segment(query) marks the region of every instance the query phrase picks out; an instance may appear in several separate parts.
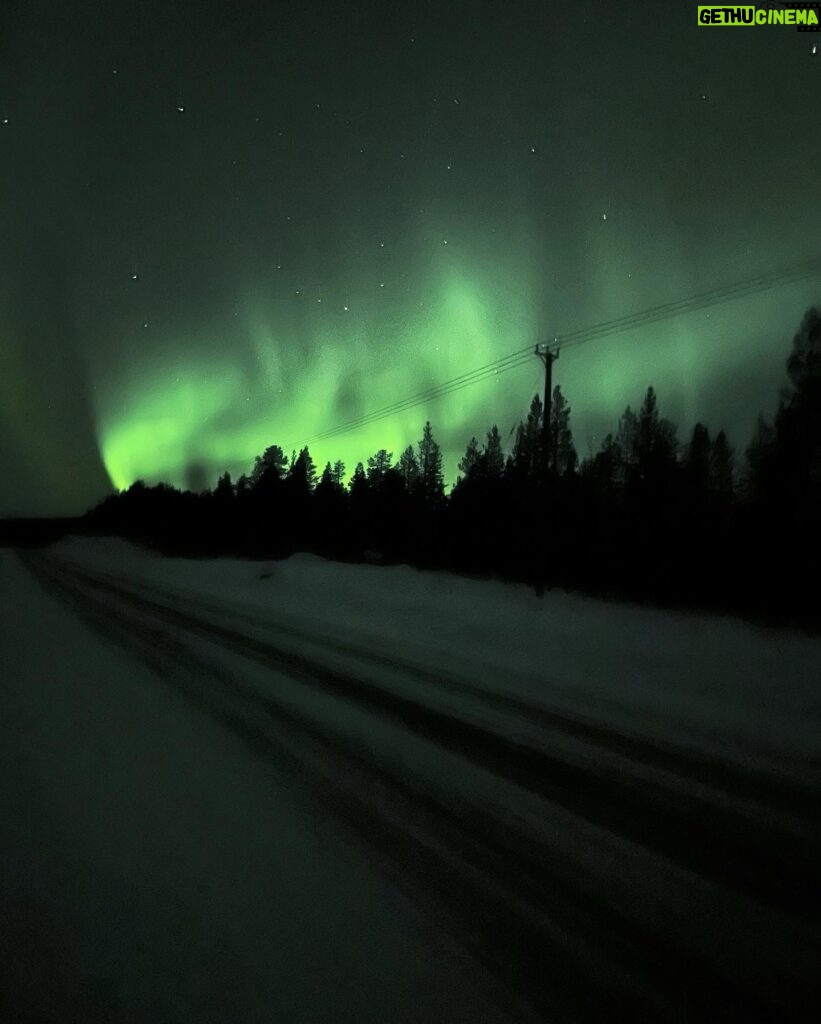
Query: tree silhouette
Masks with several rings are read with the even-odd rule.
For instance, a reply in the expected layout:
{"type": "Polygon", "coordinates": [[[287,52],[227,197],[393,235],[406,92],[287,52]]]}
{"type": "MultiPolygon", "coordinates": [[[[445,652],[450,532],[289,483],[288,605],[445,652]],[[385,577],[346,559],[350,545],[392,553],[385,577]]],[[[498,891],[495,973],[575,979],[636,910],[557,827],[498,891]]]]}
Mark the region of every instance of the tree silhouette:
{"type": "Polygon", "coordinates": [[[711,476],[711,456],[713,448],[707,427],[698,422],[694,427],[690,442],[686,447],[683,460],[683,469],[688,488],[693,492],[697,492],[706,495],[709,488],[711,476]]]}
{"type": "Polygon", "coordinates": [[[367,477],[372,486],[378,487],[384,479],[392,464],[392,453],[387,452],[383,447],[372,456],[368,458],[368,462],[367,477]]]}
{"type": "Polygon", "coordinates": [[[753,494],[771,514],[777,515],[782,526],[803,529],[817,520],[821,507],[821,311],[813,306],[805,315],[792,343],[792,349],[787,361],[787,371],[793,387],[782,394],[772,428],[760,417],[756,437],[748,449],[749,479],[753,494]]]}
{"type": "Polygon", "coordinates": [[[574,473],[577,467],[578,459],[572,436],[570,425],[570,408],[561,391],[561,387],[557,385],[553,390],[550,414],[550,433],[551,449],[550,468],[557,474],[564,477],[574,473]]]}
{"type": "Polygon", "coordinates": [[[742,608],[804,622],[821,609],[800,599],[793,581],[801,575],[810,583],[821,573],[821,546],[815,541],[821,516],[821,312],[814,307],[804,316],[786,360],[790,387],[782,393],[772,424],[761,418],[747,454],[743,486],[737,486],[734,453],[723,430],[713,437],[705,424],[697,422],[680,452],[675,425],[660,415],[655,390],[648,386],[637,412],[627,405],[616,429],[579,468],[570,426],[570,409],[558,385],[551,396],[550,474],[544,473],[541,399],[534,395],[507,460],[497,426],[468,442],[451,495],[445,497],[441,450],[427,421],[417,446],[407,445],[394,467],[392,454],[383,447],[357,468],[344,488],[345,464],[326,462],[320,480],[307,446],[288,460],[279,446],[272,445],[256,458],[249,476],[221,474],[212,493],[197,494],[139,481],[88,513],[89,529],[123,534],[176,554],[226,553],[278,558],[296,550],[313,550],[334,557],[393,560],[501,575],[541,585],[568,585],[606,594],[742,608]]]}
{"type": "Polygon", "coordinates": [[[250,475],[250,482],[253,488],[263,484],[269,485],[283,480],[288,463],[288,459],[279,445],[271,445],[261,455],[256,457],[253,469],[250,475]]]}
{"type": "Polygon", "coordinates": [[[316,484],[316,467],[308,448],[304,447],[292,462],[291,468],[288,476],[290,480],[295,482],[298,491],[312,492],[316,484]]]}
{"type": "Polygon", "coordinates": [[[426,502],[432,503],[440,501],[444,495],[443,461],[440,447],[434,439],[430,421],[426,421],[422,437],[418,443],[419,486],[422,495],[426,502]]]}
{"type": "Polygon", "coordinates": [[[234,497],[234,490],[231,479],[230,473],[224,472],[218,479],[214,492],[214,496],[217,501],[224,505],[232,502],[234,497]]]}
{"type": "Polygon", "coordinates": [[[488,433],[482,454],[483,470],[489,480],[501,480],[504,472],[505,462],[505,457],[499,432],[498,427],[494,424],[488,433]]]}
{"type": "Polygon", "coordinates": [[[413,447],[409,445],[403,452],[400,457],[398,465],[398,470],[408,493],[414,492],[418,484],[420,472],[419,468],[419,464],[413,447]]]}
{"type": "Polygon", "coordinates": [[[652,386],[647,388],[644,400],[637,418],[636,455],[640,474],[646,479],[663,472],[674,464],[677,450],[676,426],[670,421],[659,416],[656,394],[652,386]]]}
{"type": "Polygon", "coordinates": [[[709,455],[709,485],[711,490],[723,499],[728,500],[732,498],[734,490],[734,454],[724,431],[721,430],[712,443],[709,455]]]}
{"type": "Polygon", "coordinates": [[[513,474],[522,480],[533,480],[542,474],[543,460],[543,404],[538,394],[534,394],[526,420],[520,422],[517,429],[510,465],[513,474]]]}
{"type": "Polygon", "coordinates": [[[481,455],[478,442],[476,438],[472,437],[466,449],[465,455],[463,456],[458,465],[459,470],[463,477],[468,478],[475,475],[478,467],[480,463],[481,455]]]}
{"type": "Polygon", "coordinates": [[[349,484],[349,491],[353,500],[360,501],[365,498],[369,490],[367,476],[362,462],[358,462],[355,469],[349,484]]]}

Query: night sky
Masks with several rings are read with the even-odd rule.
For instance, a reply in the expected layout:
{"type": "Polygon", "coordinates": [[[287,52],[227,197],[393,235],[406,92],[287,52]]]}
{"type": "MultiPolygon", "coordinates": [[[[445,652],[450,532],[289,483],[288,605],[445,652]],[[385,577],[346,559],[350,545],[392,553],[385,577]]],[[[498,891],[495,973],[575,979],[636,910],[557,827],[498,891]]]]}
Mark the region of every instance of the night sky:
{"type": "MultiPolygon", "coordinates": [[[[694,3],[592,3],[300,3],[3,0],[0,26],[0,514],[74,513],[139,478],[201,488],[226,469],[236,476],[270,443],[292,450],[324,431],[544,339],[773,270],[821,253],[821,135],[817,124],[821,71],[821,37],[785,27],[699,28],[694,3]]],[[[554,373],[572,407],[575,441],[583,458],[652,382],[663,412],[687,430],[700,418],[744,450],[759,410],[774,411],[790,340],[807,306],[821,299],[818,277],[564,351],[554,373]]],[[[541,365],[535,357],[508,373],[310,447],[316,462],[342,457],[349,469],[383,445],[398,455],[430,418],[445,452],[449,479],[468,439],[497,421],[505,439],[541,385],[541,365]]]]}

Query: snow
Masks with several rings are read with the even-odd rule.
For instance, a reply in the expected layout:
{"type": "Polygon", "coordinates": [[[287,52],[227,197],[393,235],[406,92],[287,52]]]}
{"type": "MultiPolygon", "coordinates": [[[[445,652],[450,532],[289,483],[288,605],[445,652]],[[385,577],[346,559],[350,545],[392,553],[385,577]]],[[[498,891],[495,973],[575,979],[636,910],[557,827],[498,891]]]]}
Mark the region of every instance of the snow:
{"type": "Polygon", "coordinates": [[[335,564],[304,554],[282,562],[165,559],[118,540],[74,538],[25,559],[0,551],[0,857],[0,987],[37,1020],[198,1021],[477,1021],[598,1018],[614,993],[639,1000],[636,1016],[688,1012],[702,1020],[708,984],[720,979],[718,1006],[765,1006],[787,989],[799,1009],[809,1003],[821,938],[801,907],[802,891],[817,880],[817,799],[821,785],[821,643],[809,636],[706,615],[683,615],[552,592],[540,598],[526,587],[395,567],[335,564]],[[689,964],[680,991],[666,974],[681,955],[689,964]]]}
{"type": "Polygon", "coordinates": [[[739,758],[770,759],[774,771],[780,758],[818,759],[821,754],[821,642],[796,631],[761,627],[730,617],[677,613],[553,592],[541,598],[525,586],[398,567],[340,564],[304,554],[279,562],[167,559],[150,555],[122,541],[73,539],[58,547],[59,556],[102,571],[118,573],[240,610],[252,609],[273,620],[391,654],[397,651],[416,664],[433,665],[443,674],[463,675],[490,691],[503,684],[505,692],[630,731],[702,750],[716,749],[739,758]]]}
{"type": "Polygon", "coordinates": [[[65,609],[47,598],[10,552],[0,552],[2,685],[0,704],[0,1019],[42,1021],[330,1021],[501,1021],[507,1018],[488,1003],[486,984],[456,945],[425,921],[375,874],[366,859],[351,846],[331,848],[313,816],[266,763],[249,759],[234,738],[205,717],[192,714],[188,702],[115,648],[105,645],[65,609]]]}

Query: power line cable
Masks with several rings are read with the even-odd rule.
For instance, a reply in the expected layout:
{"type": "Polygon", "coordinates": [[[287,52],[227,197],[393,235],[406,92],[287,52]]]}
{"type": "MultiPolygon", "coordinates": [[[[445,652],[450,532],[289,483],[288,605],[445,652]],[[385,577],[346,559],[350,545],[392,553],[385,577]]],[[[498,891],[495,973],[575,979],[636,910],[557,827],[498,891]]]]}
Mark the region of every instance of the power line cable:
{"type": "MultiPolygon", "coordinates": [[[[601,338],[702,309],[751,294],[758,293],[814,276],[821,271],[821,255],[784,268],[683,299],[658,305],[644,310],[555,336],[547,345],[551,348],[564,348],[575,347],[601,338]]],[[[389,404],[316,434],[306,440],[305,444],[327,440],[348,433],[388,417],[445,396],[529,363],[534,348],[528,346],[432,387],[389,404]]]]}

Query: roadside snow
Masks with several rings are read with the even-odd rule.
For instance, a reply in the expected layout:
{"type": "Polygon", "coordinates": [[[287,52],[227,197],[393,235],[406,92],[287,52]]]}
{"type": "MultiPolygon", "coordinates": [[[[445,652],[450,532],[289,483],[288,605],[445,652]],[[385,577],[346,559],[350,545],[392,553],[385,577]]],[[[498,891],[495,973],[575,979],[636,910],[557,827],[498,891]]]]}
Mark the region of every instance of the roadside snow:
{"type": "MultiPolygon", "coordinates": [[[[484,980],[460,949],[414,911],[374,872],[360,849],[329,844],[300,800],[264,760],[252,759],[233,734],[193,710],[186,700],[117,649],[104,644],[60,604],[47,597],[10,551],[0,551],[0,1006],[0,1020],[43,1022],[269,1022],[500,1021],[507,1019],[489,1003],[484,980]]],[[[110,559],[112,548],[70,545],[71,554],[110,559]]],[[[130,558],[151,570],[156,564],[122,545],[116,548],[122,565],[130,558]]],[[[230,566],[236,577],[249,566],[230,566]]],[[[163,579],[170,566],[156,563],[163,579]]]]}
{"type": "Polygon", "coordinates": [[[119,540],[69,539],[54,549],[57,555],[92,569],[146,582],[243,611],[253,609],[272,620],[364,646],[473,680],[476,685],[529,699],[548,708],[603,723],[630,734],[755,762],[795,760],[802,773],[821,764],[821,641],[792,630],[763,628],[730,617],[675,613],[549,591],[541,599],[525,586],[412,569],[336,563],[302,554],[282,562],[164,559],[119,540]]]}

